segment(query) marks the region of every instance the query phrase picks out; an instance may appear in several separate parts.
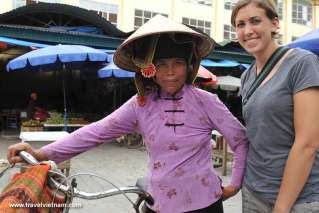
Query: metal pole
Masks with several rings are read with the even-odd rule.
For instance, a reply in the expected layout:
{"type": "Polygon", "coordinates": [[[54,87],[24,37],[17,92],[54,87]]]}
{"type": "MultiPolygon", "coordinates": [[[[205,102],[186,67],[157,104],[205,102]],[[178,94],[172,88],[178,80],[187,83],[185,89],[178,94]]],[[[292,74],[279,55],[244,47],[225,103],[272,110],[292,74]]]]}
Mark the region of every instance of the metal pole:
{"type": "Polygon", "coordinates": [[[63,130],[66,131],[67,131],[67,124],[68,126],[67,119],[67,107],[66,98],[65,83],[65,72],[66,68],[64,63],[62,69],[62,76],[63,92],[64,108],[64,113],[63,118],[64,122],[64,126],[63,130]]]}

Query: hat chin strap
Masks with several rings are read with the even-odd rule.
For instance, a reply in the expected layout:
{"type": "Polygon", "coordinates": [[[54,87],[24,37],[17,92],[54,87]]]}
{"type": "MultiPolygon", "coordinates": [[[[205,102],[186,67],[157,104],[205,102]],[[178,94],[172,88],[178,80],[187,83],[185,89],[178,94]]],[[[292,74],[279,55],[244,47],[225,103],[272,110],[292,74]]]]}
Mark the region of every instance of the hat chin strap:
{"type": "Polygon", "coordinates": [[[193,45],[193,48],[192,53],[189,59],[188,64],[189,73],[187,78],[186,83],[191,84],[195,81],[199,67],[200,62],[200,58],[198,53],[194,47],[193,45]],[[192,62],[193,60],[193,64],[192,62]]]}

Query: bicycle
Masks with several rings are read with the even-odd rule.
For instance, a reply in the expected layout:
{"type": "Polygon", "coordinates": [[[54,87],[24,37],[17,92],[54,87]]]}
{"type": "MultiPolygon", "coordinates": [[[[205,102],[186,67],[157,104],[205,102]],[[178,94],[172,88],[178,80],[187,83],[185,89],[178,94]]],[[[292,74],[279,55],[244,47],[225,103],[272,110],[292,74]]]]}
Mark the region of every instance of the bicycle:
{"type": "MultiPolygon", "coordinates": [[[[121,194],[132,204],[134,209],[136,213],[141,213],[145,210],[143,206],[144,202],[150,205],[154,205],[154,201],[152,197],[146,190],[145,178],[138,179],[135,186],[130,186],[118,187],[106,179],[100,176],[90,173],[80,173],[67,177],[61,172],[57,170],[49,170],[48,175],[47,183],[52,189],[56,190],[56,193],[61,192],[65,195],[65,201],[64,206],[65,206],[61,212],[64,213],[68,213],[74,197],[87,200],[96,200],[121,194]],[[88,175],[97,177],[111,184],[114,188],[108,190],[96,192],[94,193],[82,191],[77,188],[76,177],[80,175],[88,175]],[[138,197],[134,203],[126,194],[136,194],[138,197]],[[68,180],[71,180],[69,185],[68,180]]],[[[40,164],[32,155],[22,150],[19,154],[29,165],[34,166],[40,164]]],[[[9,169],[13,166],[9,165],[0,173],[0,177],[9,169]]]]}

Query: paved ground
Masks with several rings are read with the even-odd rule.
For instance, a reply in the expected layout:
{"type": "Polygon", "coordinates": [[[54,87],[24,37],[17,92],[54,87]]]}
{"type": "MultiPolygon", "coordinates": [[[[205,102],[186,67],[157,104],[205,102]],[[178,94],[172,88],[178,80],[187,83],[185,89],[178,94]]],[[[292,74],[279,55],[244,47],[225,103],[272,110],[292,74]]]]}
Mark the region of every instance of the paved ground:
{"type": "MultiPolygon", "coordinates": [[[[113,183],[118,186],[134,185],[137,178],[146,175],[146,152],[142,149],[130,149],[115,143],[111,143],[109,144],[105,144],[95,148],[72,159],[71,164],[71,174],[82,172],[92,172],[106,178],[113,183]]],[[[73,209],[69,212],[88,212],[127,213],[132,213],[135,211],[131,208],[131,204],[122,196],[118,196],[101,200],[90,201],[74,200],[74,203],[79,203],[83,205],[83,207],[79,209],[73,209]]],[[[98,181],[96,178],[92,179],[87,176],[78,177],[79,187],[80,187],[86,190],[96,190],[112,188],[111,186],[103,181],[98,181]]],[[[224,202],[224,207],[225,213],[241,213],[241,195],[239,192],[236,196],[224,202]]],[[[6,157],[6,150],[9,145],[20,141],[16,138],[8,138],[0,137],[0,159],[6,157]]],[[[9,179],[9,174],[8,174],[0,178],[0,188],[2,189],[9,179]]],[[[229,175],[225,177],[221,176],[224,183],[229,183],[229,175]]],[[[45,144],[43,143],[33,144],[34,147],[39,147],[45,144]]],[[[220,174],[219,170],[216,171],[220,174]]],[[[11,170],[11,173],[15,172],[11,170]]]]}

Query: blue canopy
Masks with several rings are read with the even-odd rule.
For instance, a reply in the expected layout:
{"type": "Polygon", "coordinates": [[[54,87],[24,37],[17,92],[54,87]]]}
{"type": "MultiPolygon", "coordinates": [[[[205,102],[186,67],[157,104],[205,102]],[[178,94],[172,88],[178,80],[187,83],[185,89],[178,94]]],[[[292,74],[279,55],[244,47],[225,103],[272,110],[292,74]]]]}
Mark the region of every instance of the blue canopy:
{"type": "Polygon", "coordinates": [[[108,62],[108,54],[96,49],[90,47],[78,45],[57,45],[53,46],[50,46],[32,51],[31,51],[12,60],[8,63],[6,68],[8,72],[13,71],[24,70],[28,71],[33,70],[52,70],[62,68],[63,65],[65,68],[74,69],[81,67],[90,66],[94,66],[96,62],[96,64],[100,64],[104,62],[108,62]],[[85,63],[89,61],[89,64],[85,63]]]}
{"type": "Polygon", "coordinates": [[[227,60],[215,61],[208,59],[204,59],[201,61],[201,65],[207,67],[235,67],[240,65],[241,64],[236,61],[227,60]]]}
{"type": "Polygon", "coordinates": [[[113,55],[110,55],[110,63],[106,66],[98,71],[98,77],[101,78],[113,77],[122,78],[132,78],[135,76],[135,72],[133,72],[121,69],[114,64],[113,59],[113,55]]]}
{"type": "Polygon", "coordinates": [[[289,44],[287,45],[290,47],[295,48],[297,47],[305,49],[311,51],[316,54],[319,55],[319,28],[315,30],[308,33],[301,37],[289,44]]]}

